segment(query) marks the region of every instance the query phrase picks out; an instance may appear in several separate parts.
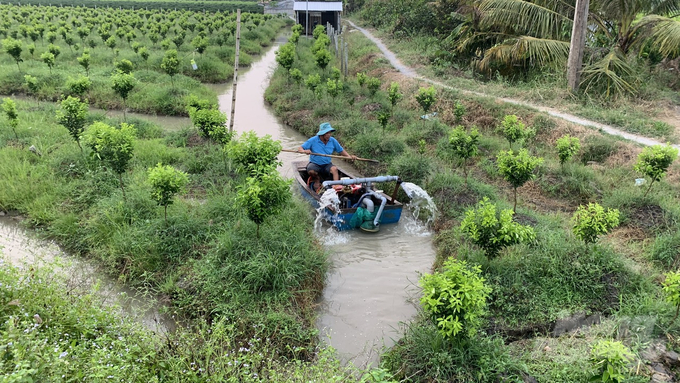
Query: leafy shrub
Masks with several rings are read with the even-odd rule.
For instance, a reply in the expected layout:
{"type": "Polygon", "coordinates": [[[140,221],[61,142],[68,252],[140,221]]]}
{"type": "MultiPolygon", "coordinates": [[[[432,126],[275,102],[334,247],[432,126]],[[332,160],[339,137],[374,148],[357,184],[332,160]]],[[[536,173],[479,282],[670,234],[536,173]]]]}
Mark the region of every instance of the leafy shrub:
{"type": "Polygon", "coordinates": [[[613,228],[617,227],[619,223],[619,211],[616,209],[609,209],[605,210],[602,206],[597,203],[590,203],[586,206],[581,205],[574,214],[572,218],[572,229],[574,234],[581,240],[588,244],[593,243],[597,241],[597,237],[608,232],[613,228]]]}
{"type": "Polygon", "coordinates": [[[470,266],[464,261],[451,258],[445,262],[441,272],[432,274],[425,274],[420,280],[420,284],[423,289],[423,296],[420,301],[425,311],[429,313],[440,333],[445,338],[451,340],[461,334],[468,337],[473,337],[481,325],[485,310],[487,298],[491,290],[484,283],[480,266],[470,266]]]}
{"type": "Polygon", "coordinates": [[[603,340],[595,344],[591,352],[591,362],[598,371],[598,374],[590,381],[599,381],[605,383],[613,382],[618,383],[626,379],[628,372],[628,366],[633,359],[633,355],[627,347],[623,343],[616,341],[603,340]]]}
{"type": "Polygon", "coordinates": [[[531,227],[522,225],[513,221],[514,211],[507,209],[498,212],[495,204],[489,201],[488,197],[484,197],[477,205],[475,209],[470,209],[465,212],[465,217],[461,223],[461,231],[467,235],[475,244],[484,250],[488,258],[495,258],[503,248],[511,245],[530,241],[535,238],[535,232],[531,227]]]}
{"type": "Polygon", "coordinates": [[[374,96],[380,88],[381,86],[381,81],[379,78],[373,77],[368,77],[366,80],[366,85],[369,91],[371,96],[374,96]]]}
{"type": "Polygon", "coordinates": [[[449,133],[449,143],[448,147],[453,155],[461,159],[463,164],[463,169],[465,177],[465,182],[467,185],[468,175],[467,161],[478,154],[478,145],[480,136],[478,131],[476,128],[472,128],[469,133],[465,129],[463,126],[457,126],[449,133]]]}
{"type": "Polygon", "coordinates": [[[423,110],[426,115],[437,100],[437,93],[435,87],[431,86],[427,88],[420,88],[415,98],[416,100],[423,110]]]}
{"type": "Polygon", "coordinates": [[[636,171],[651,179],[651,181],[645,193],[646,196],[654,182],[663,178],[667,170],[672,163],[678,156],[678,149],[675,148],[669,145],[664,146],[660,145],[656,145],[644,148],[642,152],[638,156],[637,162],[634,166],[635,171],[636,171]]]}
{"type": "Polygon", "coordinates": [[[578,138],[567,135],[560,137],[556,142],[556,147],[558,154],[559,160],[562,165],[578,152],[580,148],[580,142],[578,138]]]}
{"type": "Polygon", "coordinates": [[[516,211],[517,195],[517,189],[535,177],[534,170],[544,162],[542,158],[530,156],[526,149],[520,149],[516,156],[512,150],[507,151],[502,151],[498,154],[497,161],[498,168],[504,179],[510,183],[514,189],[514,200],[513,211],[516,211]]]}
{"type": "Polygon", "coordinates": [[[280,161],[277,161],[277,157],[281,150],[281,145],[279,141],[275,141],[268,135],[259,138],[254,131],[244,132],[240,138],[231,141],[227,144],[226,149],[228,155],[240,168],[244,172],[252,176],[261,172],[266,173],[280,165],[280,161]]]}
{"type": "Polygon", "coordinates": [[[148,183],[152,186],[151,196],[157,204],[164,207],[164,214],[167,223],[167,207],[173,203],[173,197],[184,190],[188,182],[188,175],[168,165],[163,166],[160,162],[156,167],[148,169],[148,183]]]}
{"type": "Polygon", "coordinates": [[[500,130],[503,135],[508,141],[511,145],[518,141],[525,139],[532,135],[532,130],[526,127],[526,125],[515,115],[506,115],[501,123],[500,130]]]}

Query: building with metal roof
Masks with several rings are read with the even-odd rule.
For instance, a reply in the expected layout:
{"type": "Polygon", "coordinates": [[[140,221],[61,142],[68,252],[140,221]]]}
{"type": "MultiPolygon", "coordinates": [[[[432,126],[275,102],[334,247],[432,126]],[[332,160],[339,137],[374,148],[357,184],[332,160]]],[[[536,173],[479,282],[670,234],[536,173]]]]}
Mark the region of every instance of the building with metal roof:
{"type": "Polygon", "coordinates": [[[337,30],[339,30],[343,5],[342,1],[331,1],[327,2],[319,1],[295,1],[294,4],[295,19],[297,23],[302,25],[306,35],[311,35],[314,28],[318,25],[323,25],[330,24],[337,30]]]}

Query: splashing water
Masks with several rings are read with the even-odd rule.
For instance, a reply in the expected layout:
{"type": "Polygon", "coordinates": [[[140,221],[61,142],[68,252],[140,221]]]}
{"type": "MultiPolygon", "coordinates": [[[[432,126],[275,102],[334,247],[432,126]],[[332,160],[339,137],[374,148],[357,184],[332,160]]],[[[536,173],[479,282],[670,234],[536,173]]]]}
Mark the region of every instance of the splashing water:
{"type": "Polygon", "coordinates": [[[340,201],[338,197],[337,192],[331,188],[326,190],[320,198],[319,205],[317,209],[317,216],[314,223],[314,227],[317,231],[321,230],[322,220],[328,220],[332,222],[335,222],[340,219],[338,214],[340,210],[340,201]],[[332,215],[326,208],[328,208],[334,212],[332,215]]]}
{"type": "Polygon", "coordinates": [[[437,208],[434,202],[427,192],[417,185],[409,182],[401,182],[401,187],[411,200],[406,206],[413,210],[413,215],[417,220],[422,212],[426,213],[426,225],[428,225],[434,221],[438,212],[437,208]]]}

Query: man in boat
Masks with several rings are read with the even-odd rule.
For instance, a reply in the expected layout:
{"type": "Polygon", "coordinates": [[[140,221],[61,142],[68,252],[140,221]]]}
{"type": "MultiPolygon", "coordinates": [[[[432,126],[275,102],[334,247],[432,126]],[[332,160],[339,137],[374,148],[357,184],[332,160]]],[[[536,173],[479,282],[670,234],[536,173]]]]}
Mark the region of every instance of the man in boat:
{"type": "Polygon", "coordinates": [[[326,179],[332,177],[333,180],[339,180],[339,173],[337,167],[333,165],[330,157],[316,155],[316,154],[331,155],[334,151],[351,160],[355,160],[356,156],[348,154],[335,138],[331,136],[335,130],[327,121],[320,124],[318,133],[309,139],[298,148],[298,152],[310,155],[310,159],[306,168],[310,177],[309,184],[314,182],[317,190],[321,183],[320,176],[326,179]]]}

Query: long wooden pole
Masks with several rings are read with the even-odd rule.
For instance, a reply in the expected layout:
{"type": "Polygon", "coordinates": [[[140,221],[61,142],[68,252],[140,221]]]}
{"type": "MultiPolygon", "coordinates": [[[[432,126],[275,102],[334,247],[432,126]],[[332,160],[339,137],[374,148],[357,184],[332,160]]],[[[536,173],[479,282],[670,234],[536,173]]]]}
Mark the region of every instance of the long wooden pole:
{"type": "MultiPolygon", "coordinates": [[[[325,157],[335,158],[347,160],[351,160],[353,159],[343,156],[331,155],[316,153],[311,153],[311,155],[313,155],[325,157]]],[[[378,163],[380,162],[377,160],[357,157],[355,159],[360,161],[364,161],[378,163]]],[[[283,149],[280,151],[287,152],[301,154],[305,154],[306,156],[306,153],[302,153],[295,150],[283,149]]]]}
{"type": "Polygon", "coordinates": [[[237,8],[237,21],[236,38],[235,57],[235,61],[233,83],[232,97],[231,114],[229,132],[232,133],[233,131],[235,111],[236,96],[237,86],[238,72],[239,62],[240,40],[240,32],[241,10],[237,8]]]}

